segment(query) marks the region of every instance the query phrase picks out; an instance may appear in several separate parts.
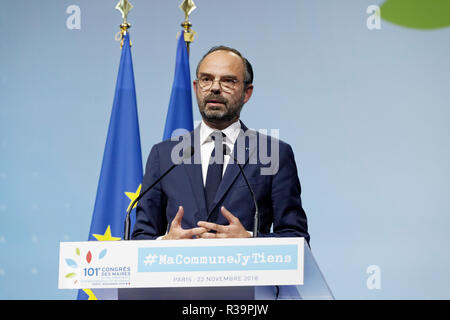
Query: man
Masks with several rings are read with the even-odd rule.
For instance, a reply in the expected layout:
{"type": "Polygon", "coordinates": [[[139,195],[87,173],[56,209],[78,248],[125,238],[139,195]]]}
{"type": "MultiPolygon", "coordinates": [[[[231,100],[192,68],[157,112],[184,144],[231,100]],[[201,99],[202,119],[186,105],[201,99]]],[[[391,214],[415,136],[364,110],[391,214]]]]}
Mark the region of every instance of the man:
{"type": "MultiPolygon", "coordinates": [[[[251,64],[236,50],[222,45],[211,49],[199,62],[196,72],[197,79],[193,83],[199,108],[203,121],[194,131],[184,136],[194,148],[193,161],[180,164],[138,202],[136,221],[132,236],[133,239],[160,239],[165,240],[203,238],[228,238],[251,237],[254,223],[255,206],[249,189],[240,171],[238,163],[242,165],[243,169],[254,192],[259,210],[259,222],[258,237],[304,237],[309,242],[306,216],[301,204],[301,190],[292,148],[284,142],[248,129],[239,119],[242,107],[251,98],[253,90],[253,72],[251,64]],[[262,161],[262,150],[270,152],[271,167],[267,167],[267,161],[262,161]]],[[[143,191],[168,169],[174,163],[173,150],[180,144],[178,139],[164,141],[153,146],[148,159],[142,186],[143,191]]]]}

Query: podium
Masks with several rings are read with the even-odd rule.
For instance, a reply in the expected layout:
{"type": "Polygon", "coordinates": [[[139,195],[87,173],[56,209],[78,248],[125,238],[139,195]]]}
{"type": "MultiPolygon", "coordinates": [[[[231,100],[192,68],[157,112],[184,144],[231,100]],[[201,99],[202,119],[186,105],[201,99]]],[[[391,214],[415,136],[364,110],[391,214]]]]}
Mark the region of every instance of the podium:
{"type": "Polygon", "coordinates": [[[303,238],[252,238],[250,239],[211,239],[160,241],[151,240],[125,241],[108,241],[60,242],[59,289],[82,289],[90,288],[101,299],[138,300],[266,300],[335,299],[309,247],[303,238]]]}

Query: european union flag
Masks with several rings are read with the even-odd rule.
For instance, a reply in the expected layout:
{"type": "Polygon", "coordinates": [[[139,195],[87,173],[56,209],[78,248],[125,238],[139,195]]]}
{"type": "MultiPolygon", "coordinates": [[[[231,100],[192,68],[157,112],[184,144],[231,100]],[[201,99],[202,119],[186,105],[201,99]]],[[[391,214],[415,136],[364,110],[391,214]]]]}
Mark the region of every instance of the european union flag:
{"type": "Polygon", "coordinates": [[[183,30],[178,40],[176,58],[176,62],[174,79],[172,89],[166,120],[163,138],[163,140],[169,139],[172,135],[177,136],[183,134],[182,129],[189,131],[193,130],[192,96],[191,93],[191,82],[189,62],[189,58],[186,44],[184,40],[183,30]]]}
{"type": "MultiPolygon", "coordinates": [[[[139,194],[141,181],[143,176],[141,148],[133,68],[130,46],[129,34],[125,33],[123,40],[123,45],[112,110],[102,164],[89,236],[89,240],[107,241],[122,239],[124,230],[124,221],[128,207],[139,194]]],[[[78,299],[115,298],[109,289],[98,290],[79,290],[78,299]]]]}

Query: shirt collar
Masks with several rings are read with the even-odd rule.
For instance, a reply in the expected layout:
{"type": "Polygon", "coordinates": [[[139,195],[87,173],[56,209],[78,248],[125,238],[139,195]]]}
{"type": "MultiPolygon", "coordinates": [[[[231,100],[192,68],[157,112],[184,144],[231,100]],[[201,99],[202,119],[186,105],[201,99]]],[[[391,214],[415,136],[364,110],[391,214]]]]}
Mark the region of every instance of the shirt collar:
{"type": "MultiPolygon", "coordinates": [[[[239,120],[233,123],[229,126],[221,131],[222,132],[226,135],[226,141],[224,142],[229,142],[234,145],[236,141],[239,134],[241,128],[241,124],[239,120]]],[[[212,132],[217,131],[219,131],[210,127],[202,120],[201,124],[200,125],[200,141],[201,145],[212,140],[210,137],[212,132]]]]}

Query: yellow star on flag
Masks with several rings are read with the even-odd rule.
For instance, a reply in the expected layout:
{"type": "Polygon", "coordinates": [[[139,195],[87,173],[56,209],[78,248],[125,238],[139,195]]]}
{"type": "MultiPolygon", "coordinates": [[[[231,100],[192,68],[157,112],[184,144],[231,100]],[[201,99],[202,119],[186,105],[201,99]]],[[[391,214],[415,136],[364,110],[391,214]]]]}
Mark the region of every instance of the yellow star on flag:
{"type": "MultiPolygon", "coordinates": [[[[131,192],[125,192],[125,193],[130,200],[131,200],[129,205],[127,209],[127,213],[129,211],[131,204],[139,195],[141,190],[141,185],[142,187],[141,183],[138,187],[138,188],[135,193],[131,192]]],[[[137,202],[136,202],[133,207],[133,209],[137,206],[137,202]]]]}
{"type": "Polygon", "coordinates": [[[93,234],[94,237],[99,241],[114,241],[121,240],[121,238],[119,237],[112,237],[111,232],[110,226],[109,224],[104,234],[103,235],[99,234],[93,234]]]}
{"type": "Polygon", "coordinates": [[[82,289],[88,296],[88,300],[98,300],[98,299],[95,295],[91,289],[82,289]]]}

